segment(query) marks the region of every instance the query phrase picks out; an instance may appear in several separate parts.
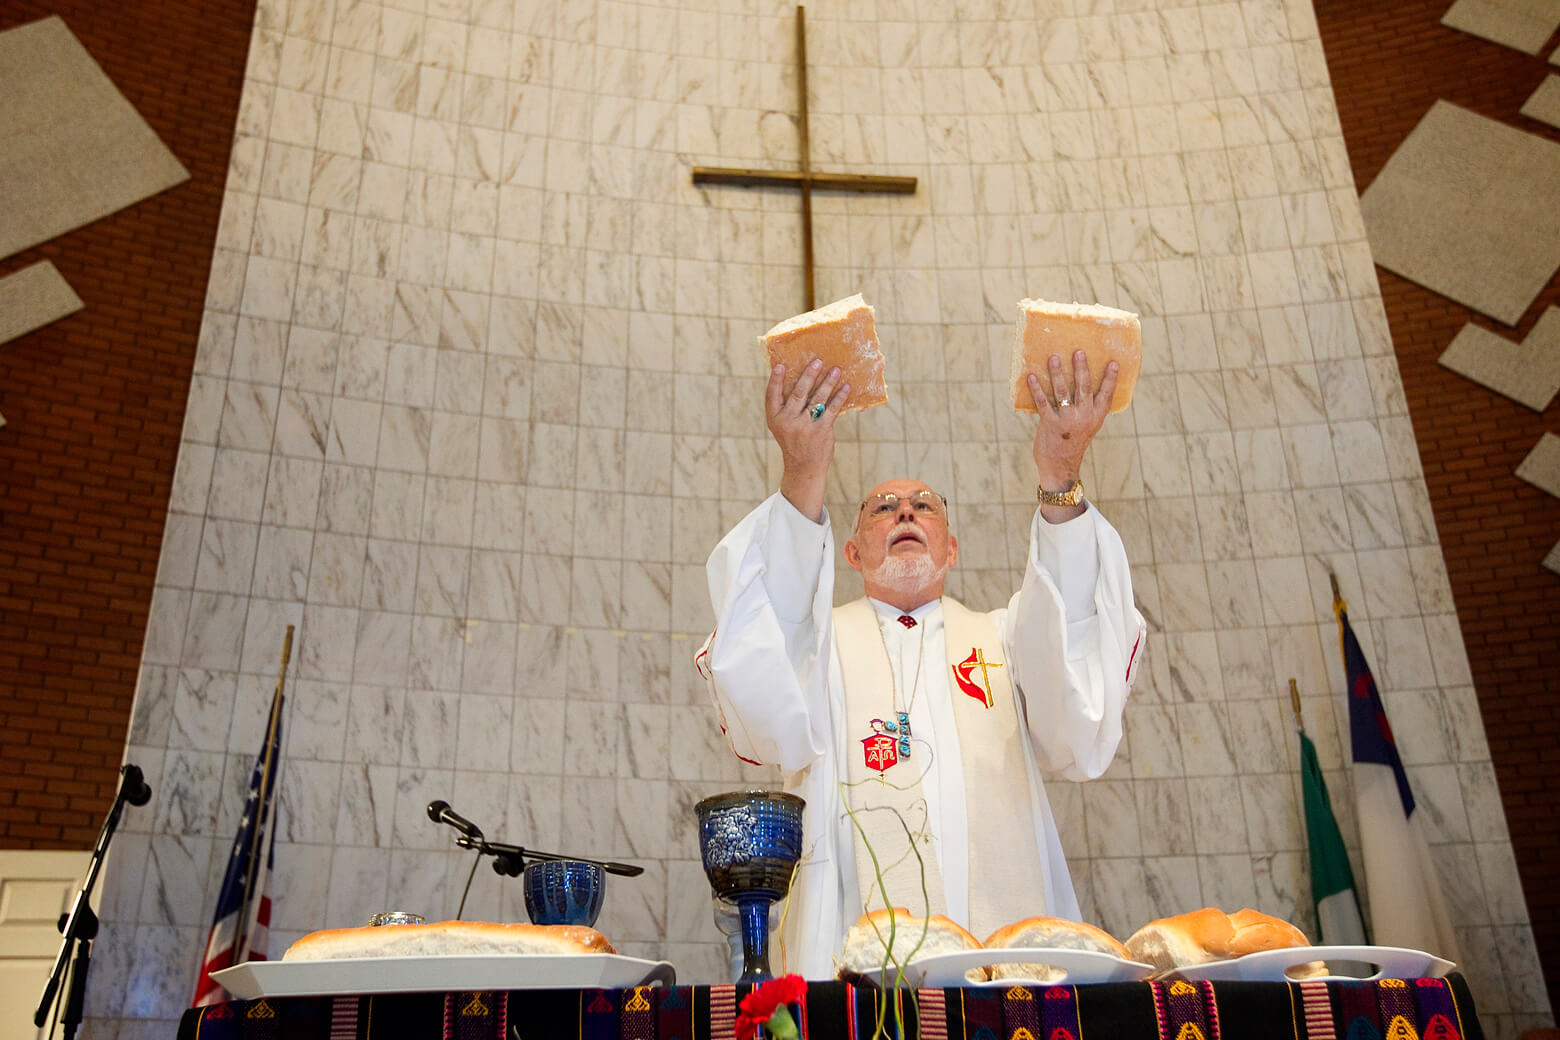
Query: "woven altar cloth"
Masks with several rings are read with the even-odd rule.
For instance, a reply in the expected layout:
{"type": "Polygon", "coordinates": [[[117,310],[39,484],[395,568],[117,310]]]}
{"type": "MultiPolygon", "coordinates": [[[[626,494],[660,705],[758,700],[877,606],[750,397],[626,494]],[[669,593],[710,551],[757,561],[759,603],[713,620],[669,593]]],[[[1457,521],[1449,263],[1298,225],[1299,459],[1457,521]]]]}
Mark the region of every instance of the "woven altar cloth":
{"type": "MultiPolygon", "coordinates": [[[[1465,981],[1456,973],[1447,978],[1324,983],[1191,983],[1186,981],[1049,987],[961,988],[888,993],[839,983],[809,985],[803,1040],[872,1040],[873,1036],[922,1040],[1233,1040],[1337,1040],[1348,1037],[1412,1037],[1416,1040],[1484,1040],[1465,981]]],[[[578,1040],[731,1040],[737,1005],[751,987],[730,985],[616,990],[520,990],[505,992],[304,997],[239,1001],[188,1010],[181,1021],[178,1040],[534,1040],[556,1036],[578,1040]]]]}

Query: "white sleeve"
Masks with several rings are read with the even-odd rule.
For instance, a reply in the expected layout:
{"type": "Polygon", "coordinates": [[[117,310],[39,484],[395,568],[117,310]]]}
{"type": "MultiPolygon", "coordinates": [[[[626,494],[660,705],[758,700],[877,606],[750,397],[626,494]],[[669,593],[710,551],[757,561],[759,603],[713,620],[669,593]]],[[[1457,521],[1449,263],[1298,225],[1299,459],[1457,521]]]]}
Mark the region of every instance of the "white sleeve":
{"type": "Polygon", "coordinates": [[[1041,573],[1051,576],[1061,595],[1069,625],[1090,619],[1095,614],[1094,595],[1099,573],[1099,558],[1094,527],[1090,514],[1099,515],[1091,506],[1083,514],[1060,524],[1049,523],[1037,510],[1031,534],[1031,566],[1037,566],[1041,573]]]}
{"type": "Polygon", "coordinates": [[[826,514],[821,525],[800,514],[784,497],[776,493],[747,516],[722,540],[708,559],[705,571],[717,626],[696,657],[734,752],[746,762],[778,766],[788,774],[804,768],[826,752],[832,741],[828,719],[827,687],[831,629],[833,544],[826,514]]]}
{"type": "Polygon", "coordinates": [[[1037,510],[1032,521],[1030,548],[1023,585],[999,620],[1005,648],[1025,711],[1030,738],[1040,767],[1077,780],[1096,778],[1107,769],[1121,741],[1123,712],[1142,652],[1147,626],[1134,604],[1128,561],[1118,533],[1092,506],[1082,515],[1058,526],[1047,523],[1037,510]]]}

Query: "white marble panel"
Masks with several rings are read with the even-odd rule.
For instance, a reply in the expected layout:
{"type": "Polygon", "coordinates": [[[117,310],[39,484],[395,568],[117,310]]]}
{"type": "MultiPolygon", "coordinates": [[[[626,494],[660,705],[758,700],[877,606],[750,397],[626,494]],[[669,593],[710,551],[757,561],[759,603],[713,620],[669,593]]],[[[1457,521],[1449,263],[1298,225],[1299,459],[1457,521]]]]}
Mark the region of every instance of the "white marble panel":
{"type": "MultiPolygon", "coordinates": [[[[336,843],[340,846],[363,846],[382,848],[390,845],[396,800],[397,770],[393,765],[353,764],[343,766],[335,827],[336,843]]],[[[333,895],[328,906],[336,910],[337,902],[333,895]]]]}
{"type": "Polygon", "coordinates": [[[1250,846],[1239,790],[1223,777],[1193,777],[1186,781],[1192,836],[1197,849],[1204,854],[1244,853],[1250,846]]]}

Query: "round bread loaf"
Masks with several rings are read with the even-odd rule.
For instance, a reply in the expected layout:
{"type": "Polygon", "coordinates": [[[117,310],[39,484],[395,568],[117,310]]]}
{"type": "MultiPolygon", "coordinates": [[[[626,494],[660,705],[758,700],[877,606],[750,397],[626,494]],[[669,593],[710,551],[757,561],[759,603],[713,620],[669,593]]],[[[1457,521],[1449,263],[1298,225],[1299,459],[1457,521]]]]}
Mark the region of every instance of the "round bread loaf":
{"type": "Polygon", "coordinates": [[[790,382],[813,359],[821,359],[825,372],[836,366],[842,370],[839,385],[848,384],[851,388],[843,411],[886,404],[885,363],[875,331],[873,308],[865,303],[861,295],[857,294],[789,319],[772,327],[760,340],[767,353],[769,365],[784,364],[790,382]]]}
{"type": "MultiPolygon", "coordinates": [[[[841,975],[871,973],[882,969],[887,959],[885,952],[892,929],[893,960],[901,966],[908,964],[913,950],[916,959],[936,954],[981,949],[981,943],[966,930],[945,916],[935,915],[929,918],[912,917],[905,907],[873,911],[860,917],[846,934],[843,948],[835,963],[841,975]]],[[[984,970],[978,972],[978,977],[984,979],[984,970]]]]}
{"type": "Polygon", "coordinates": [[[1125,942],[1132,959],[1163,970],[1234,958],[1258,951],[1311,945],[1305,935],[1289,922],[1247,908],[1230,915],[1216,908],[1209,907],[1150,922],[1143,926],[1125,942]]]}
{"type": "Polygon", "coordinates": [[[308,934],[289,947],[281,960],[296,961],[392,957],[481,956],[516,954],[565,955],[587,953],[616,953],[615,949],[602,934],[588,927],[563,925],[544,926],[525,923],[506,924],[459,921],[447,921],[434,923],[322,930],[308,934]]]}
{"type": "Polygon", "coordinates": [[[1027,298],[1018,304],[1018,328],[1010,366],[1011,398],[1015,411],[1036,413],[1036,406],[1027,384],[1027,375],[1032,372],[1040,377],[1042,390],[1048,394],[1053,390],[1047,363],[1053,354],[1060,357],[1069,386],[1073,377],[1072,354],[1081,349],[1086,355],[1092,388],[1099,390],[1108,362],[1117,361],[1119,368],[1109,412],[1119,412],[1128,407],[1142,365],[1141,323],[1136,313],[1098,305],[1066,304],[1027,298]]]}
{"type": "MultiPolygon", "coordinates": [[[[1052,917],[1033,917],[1009,925],[994,932],[983,945],[987,950],[1000,948],[1083,950],[1102,953],[1125,960],[1130,959],[1127,948],[1108,933],[1090,924],[1052,917]]],[[[992,979],[1031,980],[1050,985],[1066,976],[1066,972],[1039,962],[1029,963],[1014,962],[990,965],[992,979]]]]}

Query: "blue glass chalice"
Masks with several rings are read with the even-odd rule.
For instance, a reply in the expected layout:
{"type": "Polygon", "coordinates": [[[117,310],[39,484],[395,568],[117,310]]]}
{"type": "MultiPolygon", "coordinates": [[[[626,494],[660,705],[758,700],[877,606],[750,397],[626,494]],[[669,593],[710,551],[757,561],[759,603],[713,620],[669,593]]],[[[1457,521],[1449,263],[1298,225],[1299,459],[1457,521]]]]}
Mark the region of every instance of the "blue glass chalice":
{"type": "Polygon", "coordinates": [[[757,984],[773,978],[768,962],[769,905],[786,897],[802,848],[802,813],[805,802],[795,795],[776,792],[750,791],[715,795],[696,804],[703,866],[716,896],[736,905],[740,916],[744,951],[743,971],[737,982],[757,984]]]}
{"type": "Polygon", "coordinates": [[[604,875],[602,867],[597,863],[573,860],[540,860],[526,866],[523,878],[523,895],[527,912],[532,922],[539,925],[574,925],[593,926],[601,911],[604,895],[604,875]]]}

